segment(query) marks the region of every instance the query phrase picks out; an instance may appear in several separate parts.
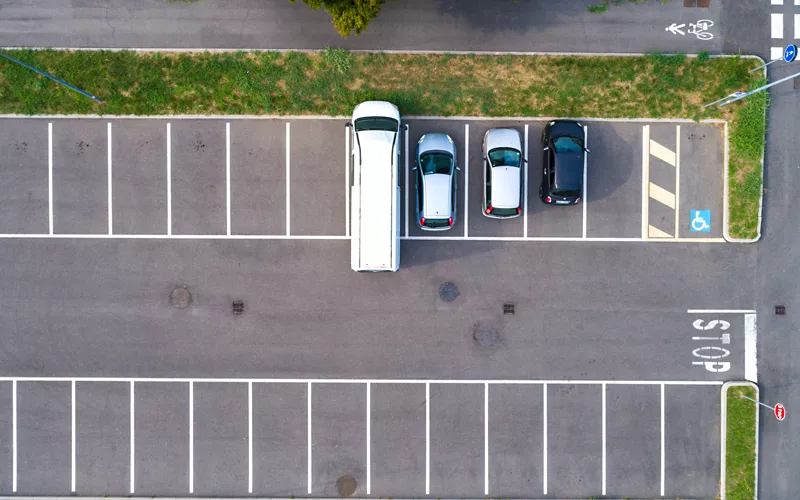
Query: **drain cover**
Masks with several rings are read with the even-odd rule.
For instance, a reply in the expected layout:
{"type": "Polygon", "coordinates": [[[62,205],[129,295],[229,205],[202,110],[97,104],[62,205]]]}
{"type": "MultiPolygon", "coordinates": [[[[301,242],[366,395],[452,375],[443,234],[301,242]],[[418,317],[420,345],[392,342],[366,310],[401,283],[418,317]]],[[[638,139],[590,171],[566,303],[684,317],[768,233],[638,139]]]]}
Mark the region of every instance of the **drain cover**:
{"type": "Polygon", "coordinates": [[[170,295],[170,305],[176,308],[180,309],[184,309],[190,305],[192,301],[192,296],[190,292],[185,287],[179,286],[172,291],[170,295]]]}
{"type": "Polygon", "coordinates": [[[460,294],[460,293],[456,285],[450,282],[446,282],[441,284],[438,291],[440,299],[446,302],[451,302],[455,300],[460,294]]]}
{"type": "Polygon", "coordinates": [[[784,305],[775,305],[775,314],[778,315],[785,315],[786,311],[786,306],[784,305]]]}
{"type": "Polygon", "coordinates": [[[513,303],[504,303],[503,308],[503,314],[506,315],[514,315],[515,313],[515,304],[513,303]]]}
{"type": "Polygon", "coordinates": [[[232,302],[232,310],[233,314],[242,314],[244,311],[244,302],[241,300],[237,300],[232,302]]]}
{"type": "Polygon", "coordinates": [[[487,347],[492,346],[496,344],[499,338],[498,332],[496,330],[478,325],[473,325],[473,337],[476,342],[481,346],[487,347]]]}
{"type": "Polygon", "coordinates": [[[349,475],[345,475],[338,478],[336,482],[336,487],[340,496],[347,497],[352,496],[355,492],[357,488],[357,483],[354,477],[349,475]]]}

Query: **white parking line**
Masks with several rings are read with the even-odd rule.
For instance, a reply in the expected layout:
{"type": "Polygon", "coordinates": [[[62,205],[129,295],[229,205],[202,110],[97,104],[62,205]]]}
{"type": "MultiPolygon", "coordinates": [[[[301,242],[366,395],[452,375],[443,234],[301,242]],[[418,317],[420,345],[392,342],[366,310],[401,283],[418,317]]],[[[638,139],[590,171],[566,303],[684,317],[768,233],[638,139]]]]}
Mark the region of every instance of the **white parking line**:
{"type": "MultiPolygon", "coordinates": [[[[584,152],[583,179],[583,196],[582,205],[583,203],[582,212],[583,217],[582,228],[582,238],[587,238],[587,201],[588,197],[587,195],[588,191],[587,176],[587,154],[584,152]]],[[[584,147],[588,149],[588,127],[584,125],[584,147]]]]}
{"type": "Polygon", "coordinates": [[[167,148],[167,222],[167,235],[172,235],[172,206],[171,171],[171,124],[169,121],[167,124],[166,140],[167,148]]]}
{"type": "Polygon", "coordinates": [[[489,496],[489,413],[488,409],[489,405],[489,386],[487,382],[484,385],[484,495],[489,496]]]}
{"type": "Polygon", "coordinates": [[[48,202],[49,218],[49,234],[54,235],[53,204],[53,129],[51,121],[48,125],[48,196],[49,204],[48,202]]]}
{"type": "Polygon", "coordinates": [[[75,398],[76,382],[72,380],[71,385],[71,490],[74,494],[76,490],[76,411],[75,398]]]}
{"type": "Polygon", "coordinates": [[[528,161],[529,145],[528,140],[529,130],[529,126],[527,123],[524,127],[524,199],[523,222],[523,237],[527,238],[528,234],[528,197],[529,189],[528,185],[529,179],[529,170],[528,161]]]}
{"type": "Polygon", "coordinates": [[[286,172],[286,235],[289,236],[290,234],[290,169],[290,123],[287,121],[285,134],[286,166],[285,164],[286,172]]]}
{"type": "Polygon", "coordinates": [[[548,404],[547,399],[547,383],[543,383],[543,388],[543,494],[547,496],[548,485],[547,481],[548,459],[547,454],[548,444],[547,437],[548,435],[547,430],[548,426],[547,415],[547,408],[548,404]]]}
{"type": "Polygon", "coordinates": [[[665,402],[664,398],[665,386],[662,382],[660,386],[660,398],[661,402],[660,409],[660,475],[661,479],[660,488],[660,495],[665,496],[665,420],[665,402]]]}
{"type": "Polygon", "coordinates": [[[757,331],[756,314],[744,314],[744,321],[745,345],[745,379],[756,383],[758,382],[757,369],[757,331]]]}
{"type": "Polygon", "coordinates": [[[371,494],[371,386],[370,382],[367,382],[366,387],[366,467],[367,485],[366,487],[367,495],[371,494]]]}
{"type": "Polygon", "coordinates": [[[346,125],[345,130],[345,201],[346,199],[345,208],[345,221],[346,223],[345,234],[348,238],[350,235],[350,163],[351,158],[350,145],[350,127],[346,125]]]}
{"type": "Polygon", "coordinates": [[[135,490],[135,382],[130,380],[130,401],[129,405],[130,411],[130,479],[129,477],[130,485],[130,493],[133,494],[135,490]]]}
{"type": "Polygon", "coordinates": [[[771,0],[771,5],[783,5],[783,0],[771,0]]]}
{"type": "Polygon", "coordinates": [[[469,205],[468,203],[469,195],[469,124],[465,124],[465,135],[464,158],[464,238],[468,237],[468,223],[469,205]]]}
{"type": "Polygon", "coordinates": [[[253,402],[252,381],[247,381],[248,389],[248,493],[253,493],[253,402]]]}
{"type": "Polygon", "coordinates": [[[107,190],[107,202],[108,214],[107,218],[108,222],[108,234],[113,235],[113,192],[112,169],[112,125],[109,121],[107,124],[107,168],[108,172],[107,175],[108,179],[107,190]]]}
{"type": "Polygon", "coordinates": [[[189,385],[189,493],[194,493],[194,382],[190,380],[189,385]]]}
{"type": "Polygon", "coordinates": [[[409,134],[410,126],[405,123],[405,140],[404,144],[405,148],[405,190],[404,194],[405,198],[405,236],[408,237],[409,233],[409,213],[411,209],[409,206],[409,179],[411,172],[409,169],[409,134]]]}
{"type": "Polygon", "coordinates": [[[602,386],[602,489],[602,495],[605,496],[606,494],[606,438],[606,402],[607,384],[603,383],[602,386]]]}
{"type": "Polygon", "coordinates": [[[649,149],[650,141],[649,125],[644,125],[642,139],[642,190],[641,237],[643,240],[649,238],[648,229],[649,195],[648,191],[649,181],[649,159],[650,153],[649,149]]]}
{"type": "Polygon", "coordinates": [[[18,465],[17,456],[17,382],[15,379],[12,383],[12,492],[17,493],[17,463],[18,465]]]}
{"type": "Polygon", "coordinates": [[[771,13],[771,38],[776,39],[780,39],[784,37],[783,20],[783,13],[771,13]]]}
{"type": "Polygon", "coordinates": [[[310,496],[312,492],[312,383],[308,381],[307,386],[307,492],[310,496]]]}
{"type": "Polygon", "coordinates": [[[230,122],[226,122],[226,231],[227,235],[231,235],[231,167],[230,126],[230,122]]]}
{"type": "Polygon", "coordinates": [[[680,234],[679,225],[680,203],[680,147],[681,129],[680,125],[676,125],[676,142],[675,165],[675,173],[676,177],[675,190],[675,237],[678,238],[680,234]]]}
{"type": "MultiPolygon", "coordinates": [[[[794,39],[800,39],[800,14],[794,14],[794,39]]],[[[795,3],[796,6],[799,3],[795,3]]]]}
{"type": "Polygon", "coordinates": [[[425,462],[425,494],[430,495],[430,382],[425,382],[425,392],[426,432],[425,441],[426,445],[425,462]]]}

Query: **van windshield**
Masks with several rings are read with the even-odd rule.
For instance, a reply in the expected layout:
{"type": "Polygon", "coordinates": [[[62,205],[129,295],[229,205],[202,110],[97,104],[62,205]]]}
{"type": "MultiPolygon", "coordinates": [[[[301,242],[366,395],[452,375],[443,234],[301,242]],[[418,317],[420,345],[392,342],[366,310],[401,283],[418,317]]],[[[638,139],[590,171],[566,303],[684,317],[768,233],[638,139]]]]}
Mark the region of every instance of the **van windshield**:
{"type": "Polygon", "coordinates": [[[356,132],[367,131],[383,131],[398,132],[398,122],[392,118],[384,117],[364,117],[355,120],[354,128],[356,132]]]}

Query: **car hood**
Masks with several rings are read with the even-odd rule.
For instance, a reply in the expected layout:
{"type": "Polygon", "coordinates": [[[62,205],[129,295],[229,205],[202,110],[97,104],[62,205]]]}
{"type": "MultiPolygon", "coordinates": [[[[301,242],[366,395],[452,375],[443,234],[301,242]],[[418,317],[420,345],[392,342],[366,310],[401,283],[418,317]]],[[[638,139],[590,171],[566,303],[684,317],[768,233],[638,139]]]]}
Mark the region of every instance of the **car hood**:
{"type": "Polygon", "coordinates": [[[569,136],[577,137],[584,141],[584,131],[581,125],[573,121],[557,120],[550,126],[550,137],[569,136]]]}
{"type": "Polygon", "coordinates": [[[438,218],[448,218],[451,214],[450,210],[451,204],[451,180],[449,175],[439,174],[427,174],[423,178],[425,193],[425,210],[424,217],[433,219],[438,218]]]}
{"type": "Polygon", "coordinates": [[[515,208],[520,206],[520,172],[522,170],[518,167],[494,167],[492,170],[493,175],[492,184],[492,206],[499,208],[515,208]]]}
{"type": "Polygon", "coordinates": [[[486,150],[485,153],[487,153],[493,149],[498,148],[512,148],[521,151],[520,135],[516,129],[502,128],[504,129],[493,129],[487,132],[485,143],[486,150]]]}

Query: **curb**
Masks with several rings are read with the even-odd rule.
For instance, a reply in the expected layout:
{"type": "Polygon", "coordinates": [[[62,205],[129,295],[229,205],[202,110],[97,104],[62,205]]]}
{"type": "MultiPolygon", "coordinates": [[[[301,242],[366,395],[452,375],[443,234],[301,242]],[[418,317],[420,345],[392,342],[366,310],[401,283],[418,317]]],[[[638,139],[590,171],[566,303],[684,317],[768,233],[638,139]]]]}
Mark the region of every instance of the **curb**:
{"type": "MultiPolygon", "coordinates": [[[[758,385],[749,381],[730,381],[724,383],[721,388],[721,421],[720,463],[720,494],[719,499],[726,500],[725,484],[726,474],[726,444],[727,392],[730,387],[751,387],[755,389],[756,393],[756,400],[760,400],[760,393],[758,385]]],[[[755,487],[754,500],[758,499],[758,461],[759,441],[759,418],[760,412],[757,404],[756,407],[755,458],[755,487]]]]}

